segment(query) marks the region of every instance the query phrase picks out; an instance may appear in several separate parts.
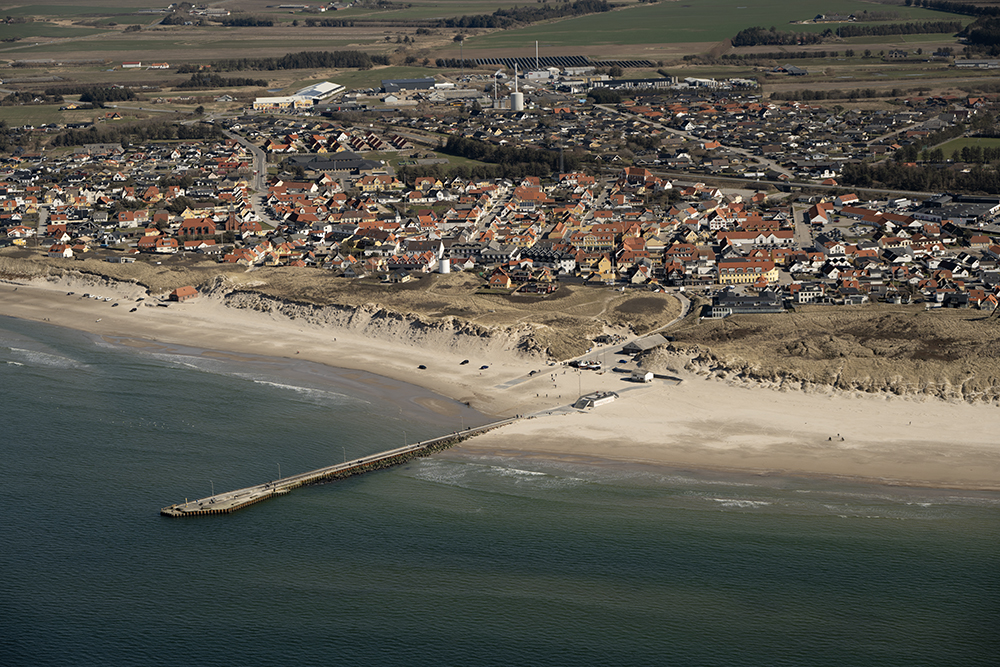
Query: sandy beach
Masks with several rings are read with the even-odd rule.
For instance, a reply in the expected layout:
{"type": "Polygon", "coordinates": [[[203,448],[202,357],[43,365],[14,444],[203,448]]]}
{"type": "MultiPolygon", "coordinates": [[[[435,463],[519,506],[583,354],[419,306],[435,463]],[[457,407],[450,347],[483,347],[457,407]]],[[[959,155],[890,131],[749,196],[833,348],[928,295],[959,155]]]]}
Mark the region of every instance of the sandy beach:
{"type": "MultiPolygon", "coordinates": [[[[150,340],[218,351],[303,359],[337,367],[362,370],[421,386],[494,416],[535,415],[531,418],[465,442],[464,450],[557,458],[597,458],[704,469],[721,469],[767,474],[838,476],[897,484],[1000,489],[1000,408],[993,405],[827,391],[805,392],[739,386],[690,374],[680,376],[681,382],[631,383],[618,373],[581,372],[472,341],[433,346],[348,328],[332,328],[267,312],[226,307],[219,298],[204,297],[163,307],[139,285],[96,285],[80,279],[0,283],[0,314],[87,331],[116,344],[146,345],[150,340]],[[568,407],[580,394],[599,390],[619,392],[619,400],[585,412],[568,407]],[[82,297],[87,293],[110,297],[110,301],[82,297]]],[[[427,398],[428,409],[447,409],[427,398]]]]}

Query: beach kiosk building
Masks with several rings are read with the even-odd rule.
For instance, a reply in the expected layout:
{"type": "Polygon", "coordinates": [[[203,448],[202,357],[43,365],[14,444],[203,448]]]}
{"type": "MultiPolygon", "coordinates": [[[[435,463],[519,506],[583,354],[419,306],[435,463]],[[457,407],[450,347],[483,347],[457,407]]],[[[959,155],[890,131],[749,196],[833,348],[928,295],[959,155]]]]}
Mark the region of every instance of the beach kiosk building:
{"type": "Polygon", "coordinates": [[[197,289],[192,286],[184,286],[176,289],[172,292],[169,297],[171,301],[183,302],[198,297],[197,289]]]}
{"type": "Polygon", "coordinates": [[[618,394],[614,392],[594,392],[580,397],[573,405],[574,408],[581,409],[587,409],[601,406],[617,400],[618,394]]]}
{"type": "Polygon", "coordinates": [[[622,353],[627,354],[635,354],[649,350],[667,342],[666,338],[660,334],[653,334],[642,338],[638,339],[627,344],[622,348],[622,353]]]}

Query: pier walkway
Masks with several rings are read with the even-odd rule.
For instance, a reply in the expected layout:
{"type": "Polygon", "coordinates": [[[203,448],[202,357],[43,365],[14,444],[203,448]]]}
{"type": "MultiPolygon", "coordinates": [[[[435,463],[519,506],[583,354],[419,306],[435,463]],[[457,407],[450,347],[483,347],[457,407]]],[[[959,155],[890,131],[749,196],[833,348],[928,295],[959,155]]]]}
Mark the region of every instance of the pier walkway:
{"type": "Polygon", "coordinates": [[[415,458],[448,448],[469,437],[517,421],[519,418],[510,418],[481,426],[467,429],[436,438],[391,450],[385,451],[345,462],[258,485],[227,492],[196,500],[171,505],[160,510],[161,516],[180,517],[231,513],[262,501],[289,493],[293,489],[317,482],[361,474],[398,465],[415,458]]]}

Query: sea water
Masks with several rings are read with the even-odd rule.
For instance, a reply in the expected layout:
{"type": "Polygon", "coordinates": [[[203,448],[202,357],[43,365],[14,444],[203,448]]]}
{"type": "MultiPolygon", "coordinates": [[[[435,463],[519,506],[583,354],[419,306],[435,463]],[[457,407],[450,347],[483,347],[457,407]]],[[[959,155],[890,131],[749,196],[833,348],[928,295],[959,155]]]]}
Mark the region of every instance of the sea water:
{"type": "Polygon", "coordinates": [[[157,515],[164,505],[277,478],[330,464],[487,420],[457,403],[443,416],[420,407],[427,392],[382,378],[292,362],[172,347],[127,345],[41,324],[0,317],[0,665],[997,665],[1000,659],[1000,493],[882,487],[833,481],[710,474],[624,464],[503,457],[452,450],[385,471],[309,488],[224,516],[171,519],[157,515]]]}

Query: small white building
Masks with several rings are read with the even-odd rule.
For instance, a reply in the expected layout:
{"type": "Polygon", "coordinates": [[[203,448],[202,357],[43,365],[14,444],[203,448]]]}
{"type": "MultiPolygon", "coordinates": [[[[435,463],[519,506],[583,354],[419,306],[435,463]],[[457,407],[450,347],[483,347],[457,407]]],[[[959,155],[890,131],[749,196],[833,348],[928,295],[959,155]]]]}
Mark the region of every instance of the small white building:
{"type": "Polygon", "coordinates": [[[579,409],[587,409],[601,406],[617,400],[619,396],[614,392],[595,392],[580,397],[574,404],[573,407],[579,409]]]}
{"type": "Polygon", "coordinates": [[[48,251],[48,256],[54,258],[72,258],[74,253],[71,247],[66,244],[53,244],[48,251]]]}

